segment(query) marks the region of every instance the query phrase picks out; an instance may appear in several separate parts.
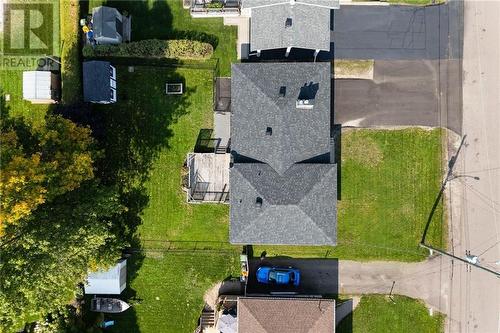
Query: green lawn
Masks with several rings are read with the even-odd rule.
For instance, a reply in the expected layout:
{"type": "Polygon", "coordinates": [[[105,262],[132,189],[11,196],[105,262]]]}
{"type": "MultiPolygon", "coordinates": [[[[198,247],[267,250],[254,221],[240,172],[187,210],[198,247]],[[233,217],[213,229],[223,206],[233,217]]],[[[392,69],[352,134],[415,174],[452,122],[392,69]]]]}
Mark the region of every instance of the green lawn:
{"type": "Polygon", "coordinates": [[[61,51],[61,62],[62,90],[62,102],[66,104],[76,103],[82,100],[82,96],[83,92],[82,87],[80,50],[80,28],[79,24],[80,8],[78,0],[60,0],[60,9],[61,51]]]}
{"type": "MultiPolygon", "coordinates": [[[[314,256],[361,260],[381,259],[385,260],[416,261],[423,260],[427,252],[420,248],[419,243],[435,199],[439,191],[442,172],[441,153],[441,130],[406,129],[402,130],[344,130],[341,139],[342,164],[340,170],[340,199],[338,203],[338,247],[300,247],[260,246],[254,247],[254,252],[259,253],[265,249],[269,255],[314,256]]],[[[443,207],[439,204],[434,214],[427,236],[427,242],[441,248],[445,247],[446,229],[443,225],[443,207]]]]}
{"type": "Polygon", "coordinates": [[[23,100],[22,82],[23,80],[23,72],[18,70],[0,70],[0,94],[5,97],[5,95],[10,95],[10,100],[5,102],[5,106],[8,110],[0,110],[2,118],[6,116],[3,112],[8,112],[10,116],[17,117],[17,116],[22,117],[30,123],[35,124],[43,123],[46,113],[53,108],[53,105],[41,104],[32,104],[31,102],[23,100]]]}
{"type": "Polygon", "coordinates": [[[386,296],[380,295],[371,295],[367,296],[362,296],[360,303],[353,313],[342,321],[336,331],[339,333],[380,333],[384,332],[399,333],[413,332],[426,333],[436,333],[443,332],[444,316],[435,312],[432,317],[423,303],[417,300],[402,296],[394,296],[393,301],[386,296]]]}
{"type": "Polygon", "coordinates": [[[213,58],[219,59],[220,63],[220,76],[230,76],[230,67],[232,62],[236,62],[236,43],[237,29],[233,26],[223,26],[223,18],[204,18],[192,19],[188,10],[183,8],[181,0],[168,0],[158,1],[154,0],[140,1],[120,1],[90,0],[89,5],[89,10],[104,3],[109,6],[115,7],[121,10],[125,10],[132,15],[132,40],[153,39],[177,39],[181,38],[194,39],[211,43],[214,47],[214,53],[213,58]]]}
{"type": "MultiPolygon", "coordinates": [[[[114,316],[107,316],[106,319],[116,320],[116,325],[108,332],[140,332],[145,333],[152,332],[192,332],[196,326],[198,317],[203,306],[203,295],[211,286],[237,272],[238,259],[233,253],[216,255],[203,253],[191,254],[173,253],[175,254],[150,253],[143,259],[139,259],[141,267],[135,278],[130,281],[127,289],[122,296],[126,298],[132,298],[133,307],[122,314],[114,316]]],[[[128,265],[129,269],[135,264],[131,260],[128,265]]]]}

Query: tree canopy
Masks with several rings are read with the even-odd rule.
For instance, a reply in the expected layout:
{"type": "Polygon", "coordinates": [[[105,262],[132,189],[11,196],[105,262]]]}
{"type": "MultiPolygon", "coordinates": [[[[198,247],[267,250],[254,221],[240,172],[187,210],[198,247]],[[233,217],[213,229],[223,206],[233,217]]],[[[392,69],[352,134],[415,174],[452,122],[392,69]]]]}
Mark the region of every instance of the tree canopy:
{"type": "Polygon", "coordinates": [[[20,219],[28,217],[39,205],[52,200],[58,196],[78,188],[82,182],[93,178],[93,161],[95,153],[92,149],[93,141],[88,128],[78,126],[71,121],[58,116],[48,116],[44,125],[33,127],[26,124],[20,119],[8,119],[2,121],[0,137],[1,155],[0,208],[0,236],[4,233],[5,228],[10,224],[16,224],[20,219]]]}

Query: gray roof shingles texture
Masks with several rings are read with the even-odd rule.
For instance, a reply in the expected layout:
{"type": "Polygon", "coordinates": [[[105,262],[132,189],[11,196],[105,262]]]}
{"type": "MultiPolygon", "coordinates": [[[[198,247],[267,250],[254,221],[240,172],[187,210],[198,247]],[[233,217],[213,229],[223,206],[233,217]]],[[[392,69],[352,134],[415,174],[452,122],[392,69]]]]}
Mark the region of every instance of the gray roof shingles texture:
{"type": "Polygon", "coordinates": [[[110,63],[105,61],[87,61],[83,63],[83,79],[84,101],[89,102],[110,101],[110,63]]]}
{"type": "Polygon", "coordinates": [[[296,4],[292,6],[288,4],[256,8],[252,8],[251,27],[251,37],[250,46],[252,51],[285,48],[290,47],[308,49],[329,51],[331,39],[330,34],[330,9],[322,7],[300,4],[296,4]],[[286,26],[287,19],[291,22],[291,26],[286,26]]]}
{"type": "Polygon", "coordinates": [[[111,7],[101,6],[93,9],[93,24],[94,38],[104,37],[111,38],[120,38],[121,31],[117,31],[117,18],[121,19],[121,15],[117,9],[111,7]]]}
{"type": "Polygon", "coordinates": [[[230,198],[230,241],[234,244],[318,245],[336,245],[336,184],[337,170],[335,164],[295,164],[282,175],[277,174],[269,165],[261,163],[235,163],[230,170],[230,182],[232,191],[230,198]],[[257,204],[257,198],[261,198],[261,204],[257,204]]]}
{"type": "Polygon", "coordinates": [[[231,122],[231,144],[233,152],[268,164],[280,174],[284,173],[291,165],[329,152],[330,148],[330,106],[331,84],[331,65],[327,63],[248,63],[232,65],[231,96],[232,113],[231,122]],[[296,101],[303,86],[312,83],[316,90],[313,110],[296,109],[296,101]],[[286,87],[285,97],[280,97],[279,92],[281,85],[286,87]],[[272,135],[265,135],[268,127],[272,128],[272,135]]]}
{"type": "Polygon", "coordinates": [[[267,333],[287,332],[302,333],[335,333],[335,301],[326,299],[301,299],[279,298],[254,298],[240,297],[238,300],[238,332],[267,333]]]}
{"type": "Polygon", "coordinates": [[[235,156],[235,162],[230,171],[231,194],[230,199],[230,243],[242,244],[336,245],[336,230],[337,170],[335,164],[299,163],[330,152],[330,63],[254,63],[233,65],[232,83],[232,109],[231,128],[232,152],[235,156]],[[310,109],[296,109],[296,101],[305,83],[307,93],[314,91],[314,107],[310,109]],[[280,86],[286,86],[286,92],[284,97],[279,94],[280,86]],[[241,156],[257,161],[243,164],[241,156]],[[272,135],[266,135],[267,127],[272,128],[272,135]]]}

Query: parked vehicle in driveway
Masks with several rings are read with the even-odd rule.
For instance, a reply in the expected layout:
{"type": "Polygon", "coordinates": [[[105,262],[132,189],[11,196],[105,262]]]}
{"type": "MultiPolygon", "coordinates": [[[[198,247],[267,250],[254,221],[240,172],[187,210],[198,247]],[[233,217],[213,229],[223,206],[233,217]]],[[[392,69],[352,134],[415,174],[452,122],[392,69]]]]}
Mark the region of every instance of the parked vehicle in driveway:
{"type": "Polygon", "coordinates": [[[300,270],[296,268],[290,267],[276,267],[262,266],[257,269],[256,276],[259,283],[267,284],[284,285],[292,285],[296,287],[300,285],[300,270]]]}

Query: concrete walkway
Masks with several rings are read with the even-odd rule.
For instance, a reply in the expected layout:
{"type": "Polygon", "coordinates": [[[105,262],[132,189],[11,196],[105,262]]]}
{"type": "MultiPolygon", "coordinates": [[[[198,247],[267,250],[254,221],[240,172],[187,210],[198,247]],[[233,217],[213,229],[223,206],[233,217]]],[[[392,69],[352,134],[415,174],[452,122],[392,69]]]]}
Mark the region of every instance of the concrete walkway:
{"type": "Polygon", "coordinates": [[[249,54],[250,38],[250,17],[241,16],[239,17],[224,17],[223,21],[224,25],[233,26],[237,26],[237,59],[248,59],[249,54]]]}
{"type": "Polygon", "coordinates": [[[417,263],[385,262],[369,262],[339,261],[339,294],[389,294],[394,283],[393,294],[403,295],[422,300],[426,303],[428,307],[446,314],[449,306],[448,298],[450,289],[450,280],[451,264],[448,259],[438,256],[426,261],[417,263]]]}

